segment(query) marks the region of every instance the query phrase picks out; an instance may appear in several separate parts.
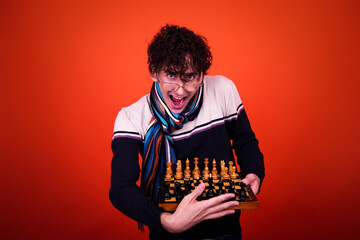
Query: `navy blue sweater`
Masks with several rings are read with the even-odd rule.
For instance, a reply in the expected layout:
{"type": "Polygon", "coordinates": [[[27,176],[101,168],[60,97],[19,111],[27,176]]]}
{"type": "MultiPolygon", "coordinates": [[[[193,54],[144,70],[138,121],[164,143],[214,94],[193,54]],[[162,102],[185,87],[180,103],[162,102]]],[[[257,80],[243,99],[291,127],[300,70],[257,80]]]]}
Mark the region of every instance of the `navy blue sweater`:
{"type": "MultiPolygon", "coordinates": [[[[256,174],[262,182],[265,175],[264,168],[263,156],[259,149],[257,140],[253,132],[236,88],[232,81],[222,76],[207,76],[204,80],[204,91],[202,107],[196,119],[185,124],[183,128],[174,132],[171,136],[174,142],[174,148],[177,159],[181,160],[184,167],[187,157],[191,162],[189,168],[193,169],[193,157],[199,158],[199,168],[204,169],[203,158],[217,159],[218,169],[220,168],[220,160],[237,162],[240,166],[241,172],[245,175],[251,173],[256,174]],[[236,156],[235,160],[234,151],[236,156]]],[[[113,205],[127,216],[148,226],[150,231],[150,239],[193,239],[212,238],[226,234],[241,231],[239,221],[240,211],[236,211],[236,213],[219,219],[204,221],[185,232],[180,234],[171,234],[162,228],[159,218],[164,209],[158,207],[157,202],[142,193],[136,183],[140,176],[139,153],[143,148],[143,141],[152,115],[149,105],[149,95],[146,95],[134,104],[121,110],[118,115],[115,124],[112,145],[113,156],[111,168],[112,172],[111,177],[110,199],[113,205]]]]}

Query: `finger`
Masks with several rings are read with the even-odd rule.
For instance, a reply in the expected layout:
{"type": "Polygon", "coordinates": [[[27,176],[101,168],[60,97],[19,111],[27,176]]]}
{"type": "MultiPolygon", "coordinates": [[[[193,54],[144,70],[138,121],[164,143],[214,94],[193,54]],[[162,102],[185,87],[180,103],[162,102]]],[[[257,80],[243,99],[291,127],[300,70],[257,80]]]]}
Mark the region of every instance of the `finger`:
{"type": "Polygon", "coordinates": [[[241,181],[244,182],[246,185],[250,185],[251,189],[255,195],[258,193],[259,185],[257,182],[258,181],[252,181],[248,179],[245,178],[241,181]]]}
{"type": "Polygon", "coordinates": [[[259,189],[259,185],[255,182],[252,184],[251,185],[251,189],[255,195],[258,193],[259,189]]]}
{"type": "Polygon", "coordinates": [[[244,178],[244,180],[243,178],[241,182],[243,182],[247,185],[249,185],[251,182],[251,180],[247,178],[244,178]]]}
{"type": "Polygon", "coordinates": [[[203,220],[216,219],[227,215],[234,214],[235,212],[235,210],[225,210],[223,211],[217,212],[209,214],[206,216],[205,216],[203,220]]]}
{"type": "Polygon", "coordinates": [[[223,195],[222,195],[211,198],[207,200],[203,200],[202,203],[205,205],[203,206],[207,208],[218,205],[223,202],[231,198],[234,198],[235,196],[236,195],[232,193],[228,193],[223,195]]]}
{"type": "Polygon", "coordinates": [[[200,183],[194,190],[193,192],[192,192],[188,195],[192,201],[193,200],[195,199],[202,194],[205,189],[205,185],[204,183],[200,183]]]}
{"type": "Polygon", "coordinates": [[[258,193],[258,188],[259,190],[258,186],[251,186],[251,188],[254,194],[257,195],[258,193]]]}
{"type": "Polygon", "coordinates": [[[206,214],[211,214],[219,212],[226,210],[230,210],[228,209],[239,205],[239,202],[237,201],[227,201],[229,202],[224,202],[220,204],[216,205],[212,207],[210,207],[206,210],[206,214]]]}

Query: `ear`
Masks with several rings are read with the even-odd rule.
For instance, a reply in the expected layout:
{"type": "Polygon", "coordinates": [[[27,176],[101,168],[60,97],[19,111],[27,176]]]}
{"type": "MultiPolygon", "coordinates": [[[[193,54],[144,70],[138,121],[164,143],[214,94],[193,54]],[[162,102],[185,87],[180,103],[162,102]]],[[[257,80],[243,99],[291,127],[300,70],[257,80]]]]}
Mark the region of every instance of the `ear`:
{"type": "Polygon", "coordinates": [[[156,72],[152,71],[153,72],[150,72],[151,77],[154,82],[157,82],[158,80],[158,76],[156,72]]]}
{"type": "Polygon", "coordinates": [[[201,85],[203,83],[204,79],[205,76],[203,72],[201,72],[200,75],[201,81],[201,85]]]}

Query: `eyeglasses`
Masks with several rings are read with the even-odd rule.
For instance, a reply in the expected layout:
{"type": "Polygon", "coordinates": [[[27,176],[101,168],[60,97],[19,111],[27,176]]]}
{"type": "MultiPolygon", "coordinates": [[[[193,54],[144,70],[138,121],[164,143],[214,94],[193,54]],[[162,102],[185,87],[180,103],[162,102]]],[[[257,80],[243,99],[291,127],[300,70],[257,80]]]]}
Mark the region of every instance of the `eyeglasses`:
{"type": "Polygon", "coordinates": [[[185,90],[191,92],[196,91],[198,88],[202,83],[202,81],[188,82],[182,82],[182,85],[178,84],[180,83],[170,82],[165,81],[161,82],[159,80],[159,82],[166,91],[176,91],[181,87],[185,90]]]}
{"type": "Polygon", "coordinates": [[[180,87],[189,92],[192,92],[197,91],[197,90],[202,83],[204,81],[202,81],[204,77],[202,74],[202,77],[199,76],[194,79],[187,81],[180,80],[180,82],[183,84],[179,84],[179,81],[160,81],[158,77],[158,81],[160,85],[161,84],[164,90],[169,91],[177,91],[180,87]]]}

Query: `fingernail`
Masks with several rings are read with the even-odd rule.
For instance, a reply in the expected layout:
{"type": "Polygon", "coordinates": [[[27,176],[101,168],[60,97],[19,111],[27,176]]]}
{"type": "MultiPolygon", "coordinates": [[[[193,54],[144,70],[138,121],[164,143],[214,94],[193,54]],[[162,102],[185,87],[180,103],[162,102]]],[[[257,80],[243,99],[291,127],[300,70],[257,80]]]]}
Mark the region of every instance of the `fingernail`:
{"type": "Polygon", "coordinates": [[[234,206],[240,205],[238,204],[240,203],[236,201],[235,203],[234,201],[234,206]]]}

